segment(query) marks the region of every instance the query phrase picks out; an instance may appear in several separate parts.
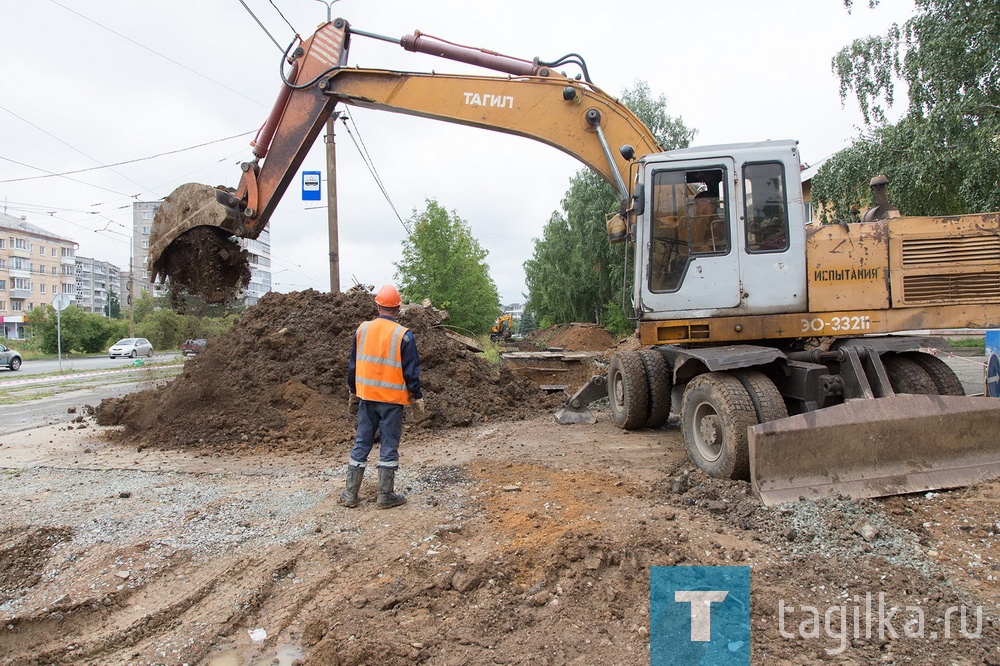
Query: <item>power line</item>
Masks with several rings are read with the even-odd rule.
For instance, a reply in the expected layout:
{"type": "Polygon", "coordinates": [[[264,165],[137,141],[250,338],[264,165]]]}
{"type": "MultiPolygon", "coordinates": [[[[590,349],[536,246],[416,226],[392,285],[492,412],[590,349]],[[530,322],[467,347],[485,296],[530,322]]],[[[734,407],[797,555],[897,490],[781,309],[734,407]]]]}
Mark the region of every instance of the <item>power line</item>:
{"type": "MultiPolygon", "coordinates": [[[[7,108],[1,105],[0,108],[10,114],[27,124],[59,142],[82,155],[95,162],[100,161],[72,145],[7,108]]],[[[136,182],[127,176],[113,170],[113,172],[143,189],[147,189],[143,185],[136,182]]],[[[37,169],[47,173],[51,173],[43,169],[37,169]]],[[[123,196],[128,196],[118,192],[114,192],[123,196]]]]}
{"type": "Polygon", "coordinates": [[[57,173],[53,173],[41,168],[28,165],[0,156],[0,159],[41,171],[46,171],[45,175],[1,180],[0,183],[11,183],[55,177],[60,177],[102,169],[109,168],[151,160],[165,156],[179,153],[253,134],[253,130],[235,135],[175,150],[160,153],[150,156],[82,169],[57,173]]]}
{"type": "Polygon", "coordinates": [[[343,114],[345,129],[351,138],[363,161],[369,170],[380,190],[408,236],[412,236],[412,232],[408,225],[399,214],[380,177],[378,174],[371,157],[360,138],[360,131],[352,115],[343,114]],[[347,123],[348,118],[354,126],[355,130],[358,134],[358,138],[355,137],[347,123]]]}
{"type": "Polygon", "coordinates": [[[266,105],[248,96],[185,65],[152,49],[147,46],[128,37],[86,16],[67,7],[56,0],[49,0],[54,4],[107,31],[163,59],[182,68],[195,75],[236,94],[258,105],[266,108],[266,105]]]}
{"type": "MultiPolygon", "coordinates": [[[[138,197],[138,194],[134,195],[130,195],[123,193],[101,186],[89,183],[66,176],[64,176],[66,179],[86,186],[98,188],[118,195],[130,199],[138,197]]],[[[28,168],[34,169],[55,175],[43,169],[36,167],[8,158],[0,157],[0,159],[28,168]]]]}
{"type": "Polygon", "coordinates": [[[298,35],[298,32],[291,24],[274,2],[274,0],[269,0],[271,4],[295,35],[298,35]]]}
{"type": "Polygon", "coordinates": [[[257,23],[260,27],[271,40],[279,50],[280,52],[284,53],[284,49],[271,34],[263,24],[249,7],[244,0],[239,0],[240,3],[257,23]]]}

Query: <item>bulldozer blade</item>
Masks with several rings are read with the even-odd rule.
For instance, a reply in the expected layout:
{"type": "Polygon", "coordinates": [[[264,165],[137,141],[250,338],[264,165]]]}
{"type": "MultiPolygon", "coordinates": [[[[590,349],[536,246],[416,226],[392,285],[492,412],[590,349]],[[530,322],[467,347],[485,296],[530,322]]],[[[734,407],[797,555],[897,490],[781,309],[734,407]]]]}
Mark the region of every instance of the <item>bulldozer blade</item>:
{"type": "Polygon", "coordinates": [[[1000,400],[978,397],[899,394],[891,397],[858,400],[762,424],[748,429],[752,492],[766,505],[839,494],[857,499],[965,486],[1000,476],[1000,400]]]}
{"type": "Polygon", "coordinates": [[[157,209],[150,232],[149,253],[149,266],[153,282],[160,276],[165,276],[163,259],[169,247],[177,237],[195,227],[202,226],[220,227],[232,233],[238,233],[240,225],[240,215],[236,198],[230,193],[203,184],[189,183],[176,188],[157,209]]]}

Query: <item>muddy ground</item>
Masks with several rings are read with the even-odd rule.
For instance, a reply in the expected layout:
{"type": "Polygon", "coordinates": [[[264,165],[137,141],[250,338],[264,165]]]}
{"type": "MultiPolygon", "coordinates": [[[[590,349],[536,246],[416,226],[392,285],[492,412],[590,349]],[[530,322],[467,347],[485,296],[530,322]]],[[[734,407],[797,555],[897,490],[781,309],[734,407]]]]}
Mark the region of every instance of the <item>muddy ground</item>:
{"type": "Polygon", "coordinates": [[[169,385],[105,407],[120,425],[41,429],[0,438],[0,663],[9,664],[558,664],[646,664],[649,659],[649,566],[747,564],[752,571],[751,650],[754,664],[1000,664],[1000,525],[996,510],[1000,484],[877,500],[827,500],[763,508],[744,483],[710,480],[689,467],[676,421],[656,431],[620,432],[602,410],[595,425],[559,426],[531,388],[476,357],[462,356],[436,335],[433,311],[415,310],[409,323],[427,345],[429,401],[438,417],[406,426],[398,484],[410,497],[406,506],[378,512],[370,472],[357,510],[337,506],[351,436],[335,352],[352,327],[344,312],[366,304],[357,294],[329,298],[309,293],[270,303],[244,321],[225,347],[214,344],[169,385]],[[312,339],[324,330],[323,354],[275,341],[312,339]],[[873,596],[873,629],[866,633],[866,592],[873,596]],[[879,599],[890,619],[879,634],[879,599]],[[847,633],[840,632],[838,608],[846,611],[847,633]],[[966,625],[949,607],[967,607],[966,625]],[[260,355],[250,358],[242,346],[252,342],[260,355]],[[818,626],[803,606],[820,609],[818,626]],[[493,411],[506,400],[511,414],[493,411]],[[826,631],[824,610],[834,619],[826,631]]]}

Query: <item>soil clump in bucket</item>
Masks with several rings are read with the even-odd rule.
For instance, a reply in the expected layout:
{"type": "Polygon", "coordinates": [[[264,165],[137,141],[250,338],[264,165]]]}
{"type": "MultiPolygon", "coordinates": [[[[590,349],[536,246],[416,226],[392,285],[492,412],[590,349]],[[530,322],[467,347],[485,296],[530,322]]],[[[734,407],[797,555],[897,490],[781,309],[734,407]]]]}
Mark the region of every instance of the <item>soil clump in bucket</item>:
{"type": "Polygon", "coordinates": [[[199,297],[207,304],[232,303],[251,279],[247,251],[231,239],[231,234],[219,228],[207,226],[196,226],[175,239],[166,250],[161,262],[163,272],[170,280],[172,307],[182,311],[187,296],[199,297]]]}

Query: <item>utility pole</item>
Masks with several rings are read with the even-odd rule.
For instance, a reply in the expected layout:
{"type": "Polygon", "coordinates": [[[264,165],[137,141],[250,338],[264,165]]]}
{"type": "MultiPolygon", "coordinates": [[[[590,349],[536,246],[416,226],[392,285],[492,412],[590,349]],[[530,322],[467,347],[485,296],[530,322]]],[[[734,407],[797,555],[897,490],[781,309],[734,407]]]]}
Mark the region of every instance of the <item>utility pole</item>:
{"type": "MultiPolygon", "coordinates": [[[[334,112],[327,121],[326,149],[327,163],[328,194],[327,198],[330,272],[330,287],[331,293],[340,293],[339,262],[339,238],[336,185],[336,161],[334,137],[335,122],[340,116],[339,112],[334,112]]],[[[315,0],[326,5],[327,9],[327,22],[332,21],[332,5],[339,0],[315,0]]]]}
{"type": "Polygon", "coordinates": [[[339,293],[341,289],[339,274],[340,267],[339,256],[339,227],[337,201],[336,156],[334,135],[335,123],[340,116],[340,112],[333,112],[327,122],[327,133],[325,137],[326,147],[328,189],[327,194],[330,275],[330,293],[339,293]]]}
{"type": "Polygon", "coordinates": [[[128,289],[129,293],[128,300],[129,298],[129,337],[134,337],[134,276],[133,259],[130,251],[129,276],[129,285],[128,289]]]}

